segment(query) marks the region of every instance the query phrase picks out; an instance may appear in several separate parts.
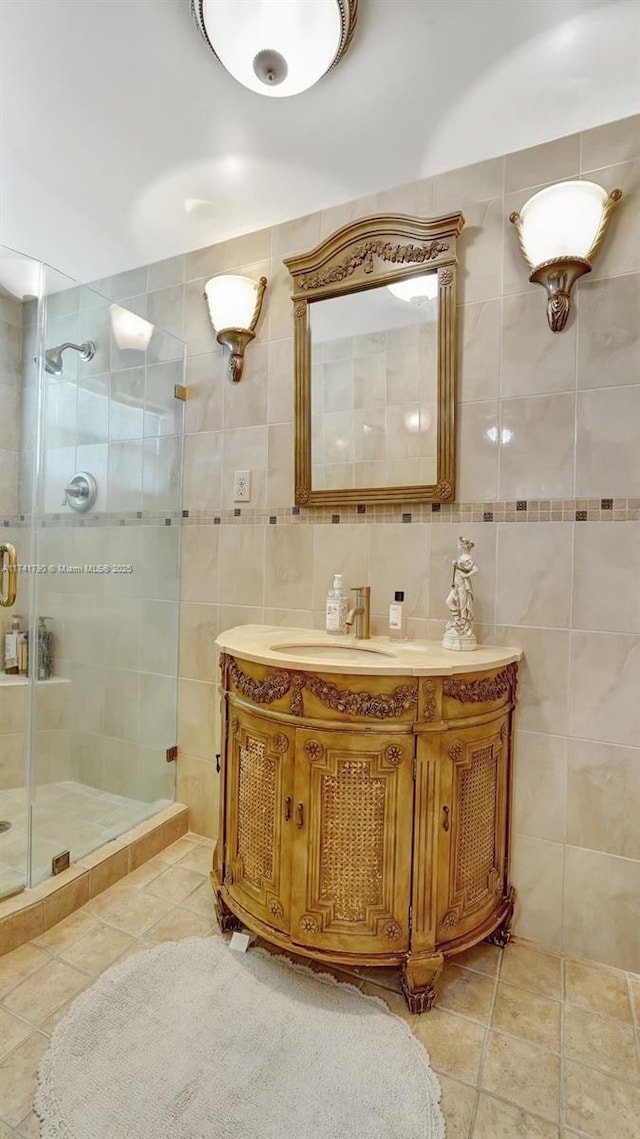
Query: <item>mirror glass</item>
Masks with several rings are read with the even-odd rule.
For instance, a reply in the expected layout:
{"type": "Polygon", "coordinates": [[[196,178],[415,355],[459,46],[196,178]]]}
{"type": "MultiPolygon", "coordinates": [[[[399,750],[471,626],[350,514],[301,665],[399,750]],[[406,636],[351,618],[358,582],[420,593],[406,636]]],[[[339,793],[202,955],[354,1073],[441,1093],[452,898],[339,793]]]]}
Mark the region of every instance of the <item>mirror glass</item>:
{"type": "Polygon", "coordinates": [[[311,342],[311,470],[313,490],[402,486],[437,482],[438,291],[437,271],[396,283],[310,303],[309,309],[311,342]]]}

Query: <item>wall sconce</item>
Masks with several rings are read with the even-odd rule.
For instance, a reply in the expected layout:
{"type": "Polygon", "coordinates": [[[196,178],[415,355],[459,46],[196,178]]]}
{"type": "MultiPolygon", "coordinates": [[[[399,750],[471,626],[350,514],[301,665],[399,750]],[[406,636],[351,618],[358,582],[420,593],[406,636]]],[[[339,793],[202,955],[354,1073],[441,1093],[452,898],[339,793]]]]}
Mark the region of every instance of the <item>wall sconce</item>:
{"type": "Polygon", "coordinates": [[[109,310],[113,334],[118,348],[122,350],[133,350],[146,351],[154,331],[154,325],[133,312],[113,303],[109,310]]]}
{"type": "Polygon", "coordinates": [[[262,276],[258,282],[245,277],[236,275],[223,275],[211,279],[206,283],[204,296],[207,300],[211,322],[217,334],[217,341],[230,349],[228,363],[230,382],[238,383],[242,376],[245,348],[255,336],[255,330],[260,316],[264,292],[267,285],[267,278],[262,276]]]}
{"type": "Polygon", "coordinates": [[[545,188],[531,197],[519,212],[510,213],[510,220],[516,227],[521,251],[532,272],[528,280],[545,286],[547,293],[547,313],[549,325],[553,332],[562,331],[567,323],[570,307],[570,293],[574,283],[581,276],[591,271],[592,262],[604,239],[610,215],[623,193],[617,188],[609,193],[597,184],[587,181],[568,181],[545,188]]]}

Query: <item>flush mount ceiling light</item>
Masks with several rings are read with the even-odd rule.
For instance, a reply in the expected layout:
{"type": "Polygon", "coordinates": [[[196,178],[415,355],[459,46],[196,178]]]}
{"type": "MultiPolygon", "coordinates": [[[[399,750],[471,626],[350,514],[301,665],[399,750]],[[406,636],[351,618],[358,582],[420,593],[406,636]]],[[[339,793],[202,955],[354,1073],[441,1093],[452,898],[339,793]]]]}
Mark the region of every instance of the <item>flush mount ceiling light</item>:
{"type": "Polygon", "coordinates": [[[438,280],[437,273],[430,273],[406,279],[387,286],[390,292],[400,300],[417,305],[423,305],[437,297],[438,293],[438,280]]]}
{"type": "Polygon", "coordinates": [[[217,341],[230,349],[228,364],[230,382],[238,383],[241,378],[243,369],[245,347],[255,338],[255,329],[259,320],[264,292],[267,285],[267,278],[262,276],[258,282],[249,278],[237,275],[220,275],[209,280],[205,286],[205,295],[208,305],[211,322],[217,334],[217,341]]]}
{"type": "Polygon", "coordinates": [[[192,11],[196,24],[208,45],[222,64],[241,84],[260,94],[283,97],[300,93],[313,85],[335,66],[348,48],[357,20],[357,0],[191,0],[192,11]]]}
{"type": "Polygon", "coordinates": [[[609,193],[597,184],[586,181],[569,181],[550,186],[533,195],[519,212],[512,212],[509,219],[516,227],[521,251],[532,272],[528,280],[545,286],[548,295],[547,310],[549,326],[553,332],[561,331],[566,325],[570,308],[570,293],[574,283],[581,276],[591,271],[592,263],[604,239],[611,212],[622,196],[622,191],[616,188],[609,193]]]}

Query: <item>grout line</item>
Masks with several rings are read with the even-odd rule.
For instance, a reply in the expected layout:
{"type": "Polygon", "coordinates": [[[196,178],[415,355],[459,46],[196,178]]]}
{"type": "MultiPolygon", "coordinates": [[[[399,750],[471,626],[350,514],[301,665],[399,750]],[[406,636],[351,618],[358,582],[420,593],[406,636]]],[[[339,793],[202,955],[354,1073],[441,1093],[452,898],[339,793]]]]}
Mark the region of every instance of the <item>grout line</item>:
{"type": "Polygon", "coordinates": [[[469,1139],[473,1138],[479,1105],[479,1100],[485,1063],[489,1045],[490,1034],[492,1030],[492,1024],[501,972],[504,950],[500,950],[498,963],[494,979],[493,989],[488,1016],[485,1028],[485,1033],[480,1055],[476,1084],[476,1092],[469,1129],[469,1139]]]}

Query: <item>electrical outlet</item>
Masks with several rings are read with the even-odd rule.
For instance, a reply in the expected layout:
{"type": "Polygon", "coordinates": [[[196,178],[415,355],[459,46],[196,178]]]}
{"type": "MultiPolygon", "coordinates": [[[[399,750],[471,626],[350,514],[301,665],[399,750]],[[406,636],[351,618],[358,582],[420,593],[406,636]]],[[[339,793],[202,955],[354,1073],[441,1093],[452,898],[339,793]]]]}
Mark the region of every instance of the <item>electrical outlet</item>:
{"type": "Polygon", "coordinates": [[[246,502],[250,501],[251,495],[251,471],[238,471],[234,472],[233,493],[233,498],[235,502],[246,502]]]}

